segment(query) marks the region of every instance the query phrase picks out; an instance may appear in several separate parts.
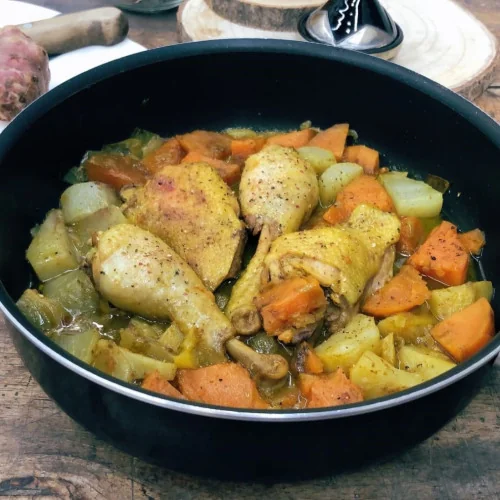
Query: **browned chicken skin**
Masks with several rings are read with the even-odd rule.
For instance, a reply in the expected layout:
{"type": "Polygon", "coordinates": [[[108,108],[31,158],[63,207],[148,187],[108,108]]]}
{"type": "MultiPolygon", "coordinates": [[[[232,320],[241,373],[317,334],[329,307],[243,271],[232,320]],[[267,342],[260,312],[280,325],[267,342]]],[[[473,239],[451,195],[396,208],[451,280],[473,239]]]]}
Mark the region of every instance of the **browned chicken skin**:
{"type": "Polygon", "coordinates": [[[126,203],[124,212],[131,222],[154,233],[172,247],[195,271],[208,289],[213,291],[227,278],[234,277],[240,268],[245,239],[244,225],[239,219],[239,206],[236,197],[213,168],[204,163],[194,163],[180,166],[167,166],[158,171],[143,187],[129,189],[123,193],[126,203]]]}

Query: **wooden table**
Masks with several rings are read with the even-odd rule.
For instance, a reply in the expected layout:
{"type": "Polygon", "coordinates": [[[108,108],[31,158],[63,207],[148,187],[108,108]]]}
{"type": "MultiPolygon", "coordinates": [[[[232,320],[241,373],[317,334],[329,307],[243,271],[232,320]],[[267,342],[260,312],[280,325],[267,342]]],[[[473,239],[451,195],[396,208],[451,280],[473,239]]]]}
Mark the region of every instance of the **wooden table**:
{"type": "MultiPolygon", "coordinates": [[[[46,396],[24,367],[7,335],[2,317],[0,317],[0,496],[12,496],[17,499],[46,498],[111,499],[115,500],[168,498],[191,499],[248,498],[367,499],[434,498],[443,499],[500,499],[500,367],[492,370],[476,398],[462,413],[429,440],[397,457],[375,463],[363,469],[305,482],[266,484],[223,483],[175,473],[155,467],[122,453],[92,436],[69,418],[46,396]]],[[[176,43],[175,14],[169,13],[152,17],[130,15],[130,37],[148,48],[176,43]]],[[[462,0],[500,39],[500,11],[493,0],[462,0]]],[[[97,0],[40,0],[32,2],[65,12],[111,4],[97,0]]],[[[500,90],[492,88],[476,103],[500,121],[500,90]]],[[[495,85],[500,85],[500,72],[495,85]]]]}

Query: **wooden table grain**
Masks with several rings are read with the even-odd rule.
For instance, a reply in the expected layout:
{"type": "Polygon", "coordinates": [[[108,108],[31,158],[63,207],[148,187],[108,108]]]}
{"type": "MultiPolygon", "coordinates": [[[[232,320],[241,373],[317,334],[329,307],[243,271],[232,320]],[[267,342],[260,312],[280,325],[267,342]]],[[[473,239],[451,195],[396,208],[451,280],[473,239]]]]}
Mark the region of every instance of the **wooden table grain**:
{"type": "MultiPolygon", "coordinates": [[[[466,409],[430,439],[396,457],[383,460],[357,470],[308,481],[285,483],[250,483],[220,482],[176,473],[153,466],[127,455],[96,438],[65,415],[43,392],[24,367],[6,332],[4,320],[0,315],[0,497],[60,499],[155,499],[159,498],[192,499],[252,498],[295,499],[395,499],[407,498],[466,499],[500,499],[500,367],[491,370],[477,396],[466,409]]],[[[148,48],[176,43],[175,14],[152,16],[130,15],[130,37],[148,48]]],[[[500,38],[500,11],[496,0],[461,0],[462,4],[472,11],[500,38]]],[[[68,12],[112,3],[98,0],[38,0],[33,3],[68,12]]],[[[500,121],[500,89],[492,88],[475,103],[496,119],[500,121]]],[[[500,70],[495,85],[500,87],[500,70]]]]}

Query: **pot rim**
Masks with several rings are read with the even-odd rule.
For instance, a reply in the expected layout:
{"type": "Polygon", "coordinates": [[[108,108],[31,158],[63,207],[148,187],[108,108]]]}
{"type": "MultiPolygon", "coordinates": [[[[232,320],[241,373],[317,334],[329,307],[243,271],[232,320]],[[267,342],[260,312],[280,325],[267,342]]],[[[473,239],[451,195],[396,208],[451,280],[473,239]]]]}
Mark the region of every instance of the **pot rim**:
{"type": "MultiPolygon", "coordinates": [[[[15,118],[0,136],[0,163],[9,143],[17,142],[24,130],[40,118],[49,110],[79,92],[105,79],[127,71],[156,63],[162,63],[169,60],[220,54],[255,53],[280,53],[292,56],[324,59],[368,70],[400,82],[444,104],[473,125],[500,149],[500,126],[472,103],[442,86],[414,72],[389,62],[367,55],[314,43],[273,40],[234,39],[194,42],[154,49],[132,55],[107,63],[75,77],[53,89],[38,99],[15,118]]],[[[221,407],[193,402],[185,402],[153,393],[106,375],[64,351],[51,340],[32,326],[21,313],[4,287],[0,283],[0,307],[9,322],[29,341],[45,354],[68,369],[90,381],[107,389],[146,404],[200,416],[233,420],[260,422],[297,422],[344,418],[384,410],[425,397],[459,381],[489,362],[500,353],[500,335],[496,335],[491,342],[472,358],[439,377],[410,389],[370,401],[332,408],[292,410],[251,410],[221,407]]]]}

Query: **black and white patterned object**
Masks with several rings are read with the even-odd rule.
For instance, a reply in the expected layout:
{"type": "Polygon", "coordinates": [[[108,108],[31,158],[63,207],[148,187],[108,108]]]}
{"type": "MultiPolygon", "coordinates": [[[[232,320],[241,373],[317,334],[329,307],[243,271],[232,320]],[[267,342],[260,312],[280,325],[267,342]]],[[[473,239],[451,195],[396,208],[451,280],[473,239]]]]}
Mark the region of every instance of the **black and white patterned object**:
{"type": "Polygon", "coordinates": [[[368,52],[382,50],[392,46],[396,43],[401,43],[402,35],[400,28],[396,25],[387,12],[380,4],[378,0],[330,0],[324,5],[302,19],[298,29],[307,40],[329,44],[333,46],[368,52]]]}

